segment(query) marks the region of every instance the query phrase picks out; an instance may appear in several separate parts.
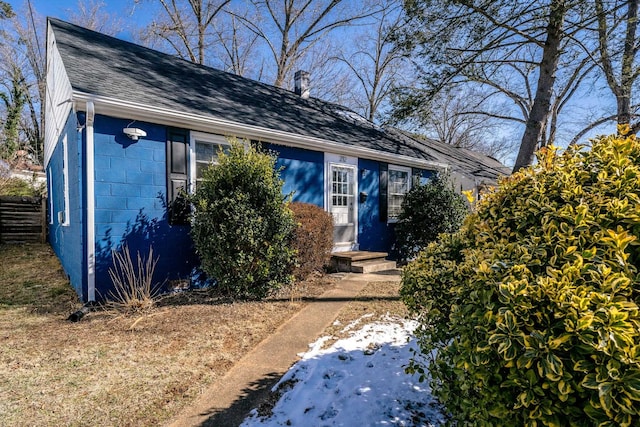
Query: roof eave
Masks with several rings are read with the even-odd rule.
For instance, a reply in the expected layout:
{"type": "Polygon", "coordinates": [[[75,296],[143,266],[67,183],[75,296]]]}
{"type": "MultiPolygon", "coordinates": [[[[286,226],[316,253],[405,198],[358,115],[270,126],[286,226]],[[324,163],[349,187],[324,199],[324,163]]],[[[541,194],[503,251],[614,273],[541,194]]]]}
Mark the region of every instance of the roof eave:
{"type": "Polygon", "coordinates": [[[152,116],[154,123],[184,128],[192,130],[215,133],[274,143],[299,148],[364,158],[402,165],[441,170],[450,169],[448,164],[375,150],[369,148],[349,145],[325,139],[275,130],[218,118],[214,117],[183,112],[101,96],[74,90],[73,95],[75,111],[83,111],[87,101],[93,101],[96,114],[142,121],[149,121],[152,116]]]}

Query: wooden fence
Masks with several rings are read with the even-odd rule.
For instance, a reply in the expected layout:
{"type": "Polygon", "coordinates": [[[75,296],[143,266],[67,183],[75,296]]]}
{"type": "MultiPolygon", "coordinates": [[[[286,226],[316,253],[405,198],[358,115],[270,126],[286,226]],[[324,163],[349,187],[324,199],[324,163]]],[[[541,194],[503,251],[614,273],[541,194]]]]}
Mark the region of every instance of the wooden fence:
{"type": "Polygon", "coordinates": [[[0,196],[0,243],[27,243],[46,242],[47,232],[47,220],[46,216],[47,206],[47,199],[43,197],[9,196],[0,196]]]}

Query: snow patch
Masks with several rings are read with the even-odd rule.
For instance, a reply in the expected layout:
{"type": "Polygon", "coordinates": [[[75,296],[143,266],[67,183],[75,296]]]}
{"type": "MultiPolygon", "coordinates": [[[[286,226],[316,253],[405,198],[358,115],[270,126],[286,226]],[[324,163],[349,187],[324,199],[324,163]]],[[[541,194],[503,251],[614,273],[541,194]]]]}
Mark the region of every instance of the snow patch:
{"type": "Polygon", "coordinates": [[[344,329],[351,332],[348,338],[340,339],[327,348],[322,346],[333,337],[323,337],[311,344],[309,350],[283,377],[278,384],[295,379],[295,384],[283,393],[269,417],[259,417],[255,410],[243,423],[242,427],[261,426],[411,426],[415,425],[438,426],[443,425],[445,418],[432,396],[429,384],[418,382],[419,375],[406,375],[404,368],[412,357],[411,348],[418,348],[412,333],[418,322],[388,317],[382,321],[367,324],[358,330],[353,330],[363,319],[351,323],[344,329]]]}

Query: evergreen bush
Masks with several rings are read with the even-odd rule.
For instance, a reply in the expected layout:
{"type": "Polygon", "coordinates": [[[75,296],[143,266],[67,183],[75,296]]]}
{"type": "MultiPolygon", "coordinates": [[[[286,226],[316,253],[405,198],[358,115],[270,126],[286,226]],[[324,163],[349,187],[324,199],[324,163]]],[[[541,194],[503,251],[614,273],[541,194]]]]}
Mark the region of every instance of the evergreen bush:
{"type": "Polygon", "coordinates": [[[431,242],[436,240],[439,234],[455,232],[459,229],[464,219],[469,212],[468,205],[462,195],[455,191],[448,174],[439,173],[430,179],[426,184],[413,186],[406,195],[402,204],[402,209],[395,227],[397,247],[401,263],[412,259],[431,242]]]}
{"type": "Polygon", "coordinates": [[[292,213],[282,192],[283,183],[275,166],[276,158],[253,147],[246,149],[241,143],[233,142],[230,151],[226,154],[220,151],[218,164],[210,166],[203,174],[203,180],[199,182],[192,198],[194,213],[192,220],[192,235],[202,268],[208,276],[217,282],[213,289],[234,298],[249,299],[261,299],[281,286],[292,281],[291,271],[295,262],[295,252],[290,246],[295,224],[292,213]]]}
{"type": "MultiPolygon", "coordinates": [[[[421,323],[417,333],[422,354],[432,360],[428,367],[435,393],[457,423],[478,426],[640,426],[640,324],[638,263],[640,259],[640,142],[633,136],[626,136],[627,129],[621,128],[621,135],[595,139],[590,150],[570,148],[561,156],[551,148],[540,154],[538,164],[502,181],[497,191],[485,196],[459,232],[430,245],[404,270],[402,295],[412,312],[418,315],[421,323]]],[[[424,359],[416,357],[407,369],[426,374],[424,359]]]]}
{"type": "Polygon", "coordinates": [[[331,253],[333,246],[333,219],[330,213],[313,204],[294,202],[290,206],[297,224],[292,245],[297,254],[297,265],[294,271],[294,275],[297,280],[303,280],[309,276],[313,271],[322,271],[323,267],[329,264],[331,257],[331,253]]]}
{"type": "Polygon", "coordinates": [[[35,182],[30,182],[18,177],[0,176],[0,195],[11,196],[41,196],[45,193],[46,185],[35,182]]]}

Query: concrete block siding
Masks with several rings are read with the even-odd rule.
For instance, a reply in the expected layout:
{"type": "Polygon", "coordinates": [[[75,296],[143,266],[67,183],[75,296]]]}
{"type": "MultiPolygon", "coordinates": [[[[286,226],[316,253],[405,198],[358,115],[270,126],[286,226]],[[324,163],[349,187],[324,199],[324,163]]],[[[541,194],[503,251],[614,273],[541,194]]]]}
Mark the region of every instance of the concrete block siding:
{"type": "Polygon", "coordinates": [[[60,260],[63,268],[70,280],[72,285],[81,298],[86,298],[87,293],[86,284],[84,280],[86,269],[84,226],[85,219],[84,214],[85,201],[83,196],[85,179],[84,174],[84,153],[81,133],[77,130],[79,121],[73,112],[69,116],[48,164],[47,174],[50,178],[48,184],[48,190],[50,201],[48,216],[49,220],[49,242],[60,260]],[[63,170],[64,156],[64,139],[66,139],[67,161],[67,177],[69,181],[65,187],[65,175],[63,170]],[[69,216],[66,221],[61,221],[60,213],[64,215],[66,202],[64,194],[68,189],[68,210],[69,216]]]}
{"type": "Polygon", "coordinates": [[[284,181],[283,194],[292,194],[292,201],[297,202],[310,203],[324,208],[324,153],[320,152],[312,151],[272,144],[266,144],[266,149],[276,153],[278,157],[276,166],[281,169],[280,176],[284,181]]]}
{"type": "MultiPolygon", "coordinates": [[[[154,278],[155,282],[162,284],[174,279],[187,278],[197,260],[187,225],[170,225],[167,219],[166,198],[167,190],[166,153],[167,127],[147,122],[140,122],[97,115],[94,122],[95,236],[96,282],[96,299],[105,298],[111,290],[111,280],[107,272],[112,265],[112,251],[121,249],[126,242],[133,258],[138,252],[147,257],[151,246],[159,260],[154,278]],[[133,126],[143,129],[147,133],[146,137],[133,141],[122,133],[122,129],[133,126]]],[[[83,228],[86,202],[81,196],[85,171],[82,162],[84,154],[84,132],[76,130],[76,125],[85,118],[71,114],[65,132],[72,155],[69,159],[71,204],[73,208],[69,227],[54,223],[52,227],[51,241],[78,293],[85,299],[87,294],[87,269],[86,232],[83,228]]],[[[292,200],[309,203],[325,208],[325,161],[323,152],[264,143],[264,148],[275,153],[284,183],[283,194],[292,194],[292,200]]],[[[380,214],[380,162],[366,159],[358,159],[358,188],[367,198],[358,198],[358,230],[360,249],[371,251],[390,251],[394,237],[393,228],[380,214]]],[[[57,145],[49,167],[56,172],[50,183],[55,211],[61,211],[63,180],[57,171],[62,170],[62,144],[57,145]]],[[[429,172],[423,171],[425,177],[429,172]]]]}
{"type": "MultiPolygon", "coordinates": [[[[163,216],[164,212],[156,210],[154,204],[135,203],[143,194],[145,198],[157,194],[166,194],[166,186],[154,185],[153,174],[149,173],[144,177],[140,171],[142,155],[158,151],[160,159],[158,163],[162,165],[164,158],[161,154],[165,152],[166,133],[165,128],[143,123],[135,124],[148,132],[147,138],[134,142],[120,132],[129,123],[125,120],[120,120],[98,115],[95,120],[94,134],[95,146],[95,184],[96,242],[106,239],[108,229],[112,235],[121,236],[143,208],[143,213],[153,218],[163,216]]],[[[161,170],[162,178],[166,181],[163,170],[161,170]]]]}
{"type": "Polygon", "coordinates": [[[109,291],[112,284],[107,272],[112,263],[111,250],[120,248],[125,242],[129,247],[132,258],[138,252],[147,257],[151,246],[158,261],[154,278],[159,284],[176,279],[187,278],[196,261],[187,226],[169,225],[166,214],[166,145],[167,127],[144,122],[136,122],[97,115],[94,127],[95,153],[95,218],[96,240],[96,290],[104,297],[109,291]],[[134,126],[144,130],[148,135],[135,142],[121,132],[126,126],[134,126]]]}

